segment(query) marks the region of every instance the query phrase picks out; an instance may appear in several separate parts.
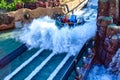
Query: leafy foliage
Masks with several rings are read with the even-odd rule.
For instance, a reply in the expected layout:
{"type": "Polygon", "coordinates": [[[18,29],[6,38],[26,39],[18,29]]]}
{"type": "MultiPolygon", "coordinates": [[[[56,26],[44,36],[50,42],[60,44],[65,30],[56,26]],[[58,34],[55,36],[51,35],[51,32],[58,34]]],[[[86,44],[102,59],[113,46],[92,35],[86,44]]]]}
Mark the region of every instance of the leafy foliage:
{"type": "Polygon", "coordinates": [[[6,9],[7,7],[7,2],[6,4],[5,0],[1,0],[0,5],[1,10],[2,9],[6,9]]]}
{"type": "Polygon", "coordinates": [[[15,0],[11,3],[7,3],[6,0],[1,0],[0,3],[0,9],[3,9],[11,11],[12,10],[16,10],[16,4],[21,3],[31,2],[35,2],[37,0],[15,0]]]}

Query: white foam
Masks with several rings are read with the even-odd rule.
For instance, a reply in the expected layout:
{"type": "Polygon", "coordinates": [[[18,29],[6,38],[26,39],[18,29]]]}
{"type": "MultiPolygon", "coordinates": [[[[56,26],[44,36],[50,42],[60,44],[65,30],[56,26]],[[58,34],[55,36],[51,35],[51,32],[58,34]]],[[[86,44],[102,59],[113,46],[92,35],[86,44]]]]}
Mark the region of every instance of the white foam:
{"type": "MultiPolygon", "coordinates": [[[[87,80],[116,80],[115,76],[112,74],[110,74],[104,66],[99,66],[95,65],[91,70],[87,78],[87,80]]],[[[118,78],[118,80],[119,80],[119,79],[118,78]]]]}
{"type": "Polygon", "coordinates": [[[91,70],[87,79],[88,80],[120,80],[120,49],[118,49],[117,53],[115,55],[112,59],[112,61],[109,66],[110,67],[106,68],[103,66],[99,66],[95,65],[91,70]]]}
{"type": "Polygon", "coordinates": [[[96,22],[94,18],[94,21],[88,22],[83,25],[77,26],[73,28],[69,28],[68,26],[62,26],[64,27],[60,29],[59,30],[55,24],[55,21],[51,19],[48,17],[43,17],[45,18],[34,19],[30,26],[28,26],[28,28],[24,30],[23,29],[23,34],[21,34],[19,39],[23,42],[31,46],[32,47],[39,47],[41,48],[53,50],[56,53],[60,53],[67,52],[69,54],[74,55],[78,53],[81,48],[87,40],[95,35],[96,31],[96,22]]]}

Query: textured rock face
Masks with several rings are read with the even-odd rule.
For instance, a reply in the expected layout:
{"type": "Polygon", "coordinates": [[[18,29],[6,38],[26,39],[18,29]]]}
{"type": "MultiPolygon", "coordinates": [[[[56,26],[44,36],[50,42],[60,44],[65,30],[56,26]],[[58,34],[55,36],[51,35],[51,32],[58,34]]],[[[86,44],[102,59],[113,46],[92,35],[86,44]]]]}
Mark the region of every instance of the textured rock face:
{"type": "Polygon", "coordinates": [[[44,8],[40,7],[38,8],[33,10],[29,9],[23,9],[25,8],[21,9],[17,10],[18,11],[9,12],[8,15],[11,16],[15,17],[15,21],[23,21],[23,23],[26,19],[25,20],[24,15],[26,12],[30,15],[29,19],[37,18],[45,16],[49,16],[52,17],[54,13],[59,12],[60,14],[64,14],[64,12],[61,7],[49,8],[44,8]]]}
{"type": "MultiPolygon", "coordinates": [[[[30,9],[23,8],[16,11],[10,12],[9,11],[8,15],[15,17],[15,21],[19,21],[20,20],[24,22],[25,21],[24,16],[25,12],[26,12],[30,15],[30,19],[41,17],[46,16],[50,16],[51,18],[54,14],[55,13],[64,14],[68,13],[63,9],[65,8],[60,6],[58,7],[45,7],[47,8],[39,7],[37,8],[32,10],[30,9]]],[[[66,3],[63,3],[68,7],[69,11],[76,7],[77,6],[82,2],[85,0],[75,0],[71,1],[71,0],[66,3]]],[[[81,5],[81,8],[85,5],[85,3],[82,7],[81,5]]],[[[86,4],[87,2],[87,0],[86,0],[86,4]]],[[[62,6],[62,3],[61,4],[62,6]]]]}
{"type": "Polygon", "coordinates": [[[119,7],[120,5],[119,4],[120,0],[109,0],[109,14],[113,19],[114,23],[116,23],[117,24],[120,17],[119,14],[119,7]]]}
{"type": "Polygon", "coordinates": [[[120,20],[118,13],[119,15],[119,9],[118,5],[119,6],[118,2],[120,2],[120,0],[99,0],[98,5],[99,3],[98,8],[97,24],[97,29],[95,44],[95,48],[94,46],[96,53],[97,60],[98,58],[100,62],[104,64],[106,65],[104,66],[108,66],[112,59],[112,58],[115,54],[117,50],[120,46],[120,27],[116,25],[118,23],[118,17],[120,20]],[[116,24],[114,24],[115,22],[116,24]]]}
{"type": "Polygon", "coordinates": [[[9,16],[6,14],[0,14],[0,30],[2,30],[14,28],[14,17],[9,16]]]}
{"type": "Polygon", "coordinates": [[[107,13],[109,5],[108,3],[108,0],[98,0],[98,16],[108,16],[108,11],[107,13]],[[103,5],[104,5],[104,6],[103,7],[103,5]]]}

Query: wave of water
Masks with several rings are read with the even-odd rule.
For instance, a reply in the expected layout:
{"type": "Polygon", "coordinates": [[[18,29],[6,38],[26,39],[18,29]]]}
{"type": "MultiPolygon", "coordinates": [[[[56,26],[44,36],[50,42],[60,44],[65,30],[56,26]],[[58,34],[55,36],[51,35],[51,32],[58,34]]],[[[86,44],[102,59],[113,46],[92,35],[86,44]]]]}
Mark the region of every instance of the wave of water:
{"type": "Polygon", "coordinates": [[[94,66],[91,70],[87,78],[87,80],[120,80],[120,74],[118,75],[114,74],[107,70],[109,69],[106,68],[102,65],[94,65],[94,66]]]}
{"type": "Polygon", "coordinates": [[[33,20],[31,24],[27,25],[24,26],[26,27],[22,29],[22,33],[19,37],[19,41],[20,40],[24,43],[25,43],[31,47],[33,48],[36,47],[52,50],[56,53],[62,53],[66,52],[72,55],[73,55],[77,54],[82,47],[86,41],[95,35],[96,29],[95,21],[87,22],[86,23],[86,24],[74,27],[75,28],[69,28],[68,26],[64,26],[64,27],[60,29],[55,25],[55,21],[49,17],[47,15],[46,17],[35,19],[33,20]]]}
{"type": "Polygon", "coordinates": [[[94,65],[94,66],[91,70],[88,76],[87,80],[117,80],[113,78],[113,75],[108,73],[106,68],[102,65],[94,65]]]}
{"type": "Polygon", "coordinates": [[[120,80],[120,49],[119,49],[113,58],[111,64],[110,62],[110,66],[107,68],[106,68],[102,65],[94,65],[90,72],[88,77],[87,80],[120,80]]]}

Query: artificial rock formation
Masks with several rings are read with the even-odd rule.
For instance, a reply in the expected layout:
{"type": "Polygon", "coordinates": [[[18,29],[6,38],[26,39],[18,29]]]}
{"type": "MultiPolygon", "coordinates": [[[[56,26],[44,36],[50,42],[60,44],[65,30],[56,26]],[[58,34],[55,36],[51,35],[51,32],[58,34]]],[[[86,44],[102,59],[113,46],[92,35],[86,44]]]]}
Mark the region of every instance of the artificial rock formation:
{"type": "Polygon", "coordinates": [[[120,2],[120,0],[99,0],[98,5],[98,9],[97,24],[97,31],[95,41],[95,46],[94,46],[96,53],[96,58],[107,67],[112,60],[112,56],[113,57],[120,46],[120,36],[119,38],[120,34],[119,36],[120,32],[120,27],[115,24],[118,24],[118,19],[120,19],[118,13],[119,15],[119,9],[118,5],[119,6],[118,2],[120,2]]]}
{"type": "MultiPolygon", "coordinates": [[[[14,28],[14,25],[15,23],[20,21],[22,25],[23,24],[27,22],[30,22],[32,19],[41,17],[48,16],[53,17],[55,13],[56,15],[56,13],[59,14],[63,15],[65,14],[74,12],[72,11],[75,10],[80,10],[83,6],[84,8],[85,4],[89,1],[87,0],[68,0],[62,3],[61,2],[60,0],[59,0],[51,1],[55,3],[55,1],[58,1],[56,2],[60,4],[57,6],[52,7],[49,5],[53,3],[50,3],[51,0],[49,0],[45,2],[44,1],[42,2],[46,3],[48,2],[49,4],[46,4],[46,7],[40,6],[41,2],[40,4],[41,1],[36,2],[34,5],[30,3],[30,7],[32,7],[32,9],[24,8],[22,8],[26,5],[23,6],[23,4],[18,4],[17,6],[18,10],[9,12],[6,14],[10,17],[13,17],[14,19],[14,22],[11,22],[12,20],[9,21],[9,18],[5,18],[6,22],[8,21],[8,22],[12,24],[6,25],[6,23],[1,25],[0,26],[0,30],[8,29],[10,28],[14,28]],[[26,14],[25,16],[26,12],[28,17],[29,16],[30,17],[25,18],[26,14]],[[67,11],[66,9],[67,7],[67,11]]],[[[4,23],[3,19],[1,19],[2,23],[4,23]]]]}
{"type": "Polygon", "coordinates": [[[120,0],[109,0],[109,5],[110,3],[109,8],[109,15],[113,17],[113,19],[114,23],[119,24],[120,14],[119,16],[120,12],[120,0]]]}
{"type": "Polygon", "coordinates": [[[2,30],[14,28],[14,17],[9,16],[6,14],[0,14],[0,30],[2,30]]]}
{"type": "Polygon", "coordinates": [[[24,23],[25,20],[24,15],[26,12],[31,16],[28,18],[32,19],[41,17],[48,16],[52,17],[55,12],[59,12],[60,14],[64,14],[64,12],[61,7],[48,8],[44,8],[40,7],[38,8],[33,10],[25,8],[20,9],[16,11],[9,12],[8,15],[14,17],[15,17],[15,21],[23,21],[24,23]]]}

